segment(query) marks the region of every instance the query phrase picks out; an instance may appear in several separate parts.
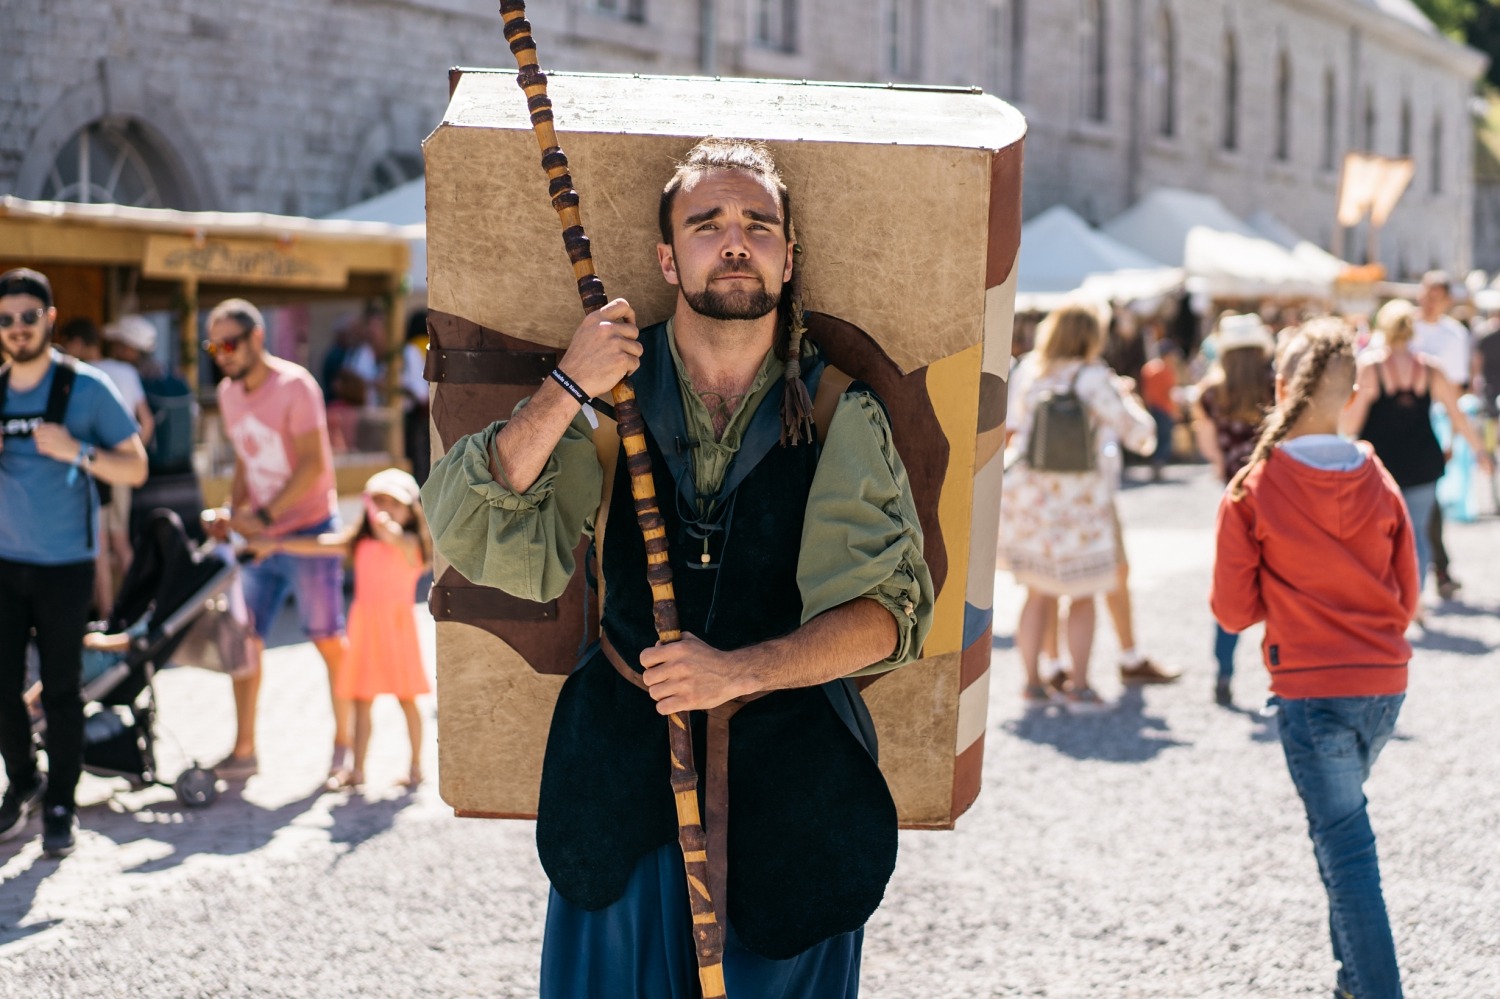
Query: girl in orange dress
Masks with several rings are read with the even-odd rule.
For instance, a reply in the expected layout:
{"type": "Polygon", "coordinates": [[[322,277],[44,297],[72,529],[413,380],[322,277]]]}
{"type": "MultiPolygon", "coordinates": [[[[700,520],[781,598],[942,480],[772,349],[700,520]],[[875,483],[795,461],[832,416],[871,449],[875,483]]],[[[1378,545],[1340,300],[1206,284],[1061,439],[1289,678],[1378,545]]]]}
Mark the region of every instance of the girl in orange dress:
{"type": "Polygon", "coordinates": [[[430,691],[420,647],[413,610],[417,583],[430,563],[431,542],[415,478],[393,467],[368,479],[363,492],[365,515],[351,528],[313,538],[280,539],[253,546],[257,554],[327,555],[330,548],[348,550],[353,561],[354,594],[349,611],[347,630],[349,649],[335,683],[335,696],[351,701],[354,708],[353,769],[330,775],[330,787],[362,786],[371,729],[372,700],[381,693],[395,696],[404,712],[411,749],[409,776],[403,783],[412,788],[421,782],[422,721],[415,698],[430,691]]]}

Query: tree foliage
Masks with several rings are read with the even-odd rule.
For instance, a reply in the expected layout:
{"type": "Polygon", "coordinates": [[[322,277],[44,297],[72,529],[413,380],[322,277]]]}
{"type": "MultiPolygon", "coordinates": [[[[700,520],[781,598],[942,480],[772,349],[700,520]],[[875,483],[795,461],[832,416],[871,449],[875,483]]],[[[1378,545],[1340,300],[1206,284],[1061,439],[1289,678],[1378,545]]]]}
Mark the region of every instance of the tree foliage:
{"type": "Polygon", "coordinates": [[[1441,31],[1487,54],[1491,60],[1486,77],[1491,86],[1500,87],[1500,0],[1413,0],[1441,31]]]}
{"type": "Polygon", "coordinates": [[[1492,0],[1483,0],[1479,3],[1474,0],[1415,0],[1416,4],[1437,27],[1446,34],[1461,40],[1467,38],[1467,31],[1478,6],[1493,6],[1492,0]]]}

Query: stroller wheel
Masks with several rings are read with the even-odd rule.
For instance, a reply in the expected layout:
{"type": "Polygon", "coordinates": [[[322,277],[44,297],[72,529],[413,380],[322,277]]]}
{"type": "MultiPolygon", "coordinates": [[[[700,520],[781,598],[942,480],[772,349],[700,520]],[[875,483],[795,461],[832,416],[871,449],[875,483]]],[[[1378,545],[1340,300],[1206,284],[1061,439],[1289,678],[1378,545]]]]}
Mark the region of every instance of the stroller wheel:
{"type": "Polygon", "coordinates": [[[195,766],[183,771],[174,784],[174,788],[179,801],[185,806],[192,808],[206,807],[215,801],[218,795],[215,773],[211,770],[195,766]]]}

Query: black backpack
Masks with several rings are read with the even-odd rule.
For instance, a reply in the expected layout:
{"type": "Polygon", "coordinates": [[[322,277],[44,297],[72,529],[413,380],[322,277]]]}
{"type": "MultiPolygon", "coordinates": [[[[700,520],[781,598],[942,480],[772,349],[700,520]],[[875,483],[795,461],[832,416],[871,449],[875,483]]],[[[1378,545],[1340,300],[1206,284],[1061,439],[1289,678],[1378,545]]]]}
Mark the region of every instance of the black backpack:
{"type": "Polygon", "coordinates": [[[1075,389],[1082,369],[1081,365],[1065,390],[1043,389],[1032,411],[1032,424],[1026,454],[1027,464],[1036,471],[1076,473],[1094,470],[1097,463],[1094,433],[1087,407],[1075,389]]]}
{"type": "Polygon", "coordinates": [[[143,379],[143,386],[155,423],[155,430],[147,448],[150,474],[154,476],[180,474],[192,471],[194,424],[193,408],[194,401],[191,391],[184,380],[171,375],[155,379],[143,379]]]}
{"type": "MultiPolygon", "coordinates": [[[[0,429],[5,437],[31,437],[40,422],[63,424],[76,377],[76,361],[71,356],[59,354],[54,359],[55,372],[43,413],[1,417],[3,424],[0,429]]],[[[0,414],[3,414],[11,375],[11,364],[0,365],[0,414]]]]}

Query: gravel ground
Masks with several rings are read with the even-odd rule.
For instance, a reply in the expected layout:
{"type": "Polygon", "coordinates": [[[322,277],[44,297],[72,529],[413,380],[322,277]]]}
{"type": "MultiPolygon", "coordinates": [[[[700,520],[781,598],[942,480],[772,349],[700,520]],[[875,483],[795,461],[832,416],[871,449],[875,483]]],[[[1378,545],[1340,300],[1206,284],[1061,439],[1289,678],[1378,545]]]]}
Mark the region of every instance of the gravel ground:
{"type": "MultiPolygon", "coordinates": [[[[1324,901],[1299,805],[1281,759],[1273,721],[1258,714],[1266,692],[1253,633],[1242,643],[1234,712],[1212,705],[1211,624],[1205,603],[1216,487],[1201,468],[1171,468],[1168,483],[1130,488],[1122,495],[1142,648],[1188,672],[1180,685],[1121,693],[1113,675],[1114,639],[1104,625],[1095,654],[1096,685],[1119,703],[1098,718],[1022,715],[1019,666],[1009,640],[1020,596],[1005,576],[998,587],[995,671],[982,796],[954,833],[903,833],[897,875],[867,934],[863,995],[880,999],[994,996],[1279,999],[1328,995],[1333,979],[1324,901]]],[[[86,779],[79,852],[60,864],[40,859],[35,838],[0,845],[0,997],[522,997],[534,995],[545,890],[527,824],[453,819],[430,784],[409,795],[390,786],[404,768],[399,714],[392,703],[379,709],[368,797],[320,792],[330,722],[317,691],[323,668],[309,645],[285,645],[268,656],[261,775],[204,811],[184,812],[164,789],[120,792],[117,785],[86,779]]],[[[1458,601],[1432,604],[1398,731],[1367,785],[1408,996],[1500,998],[1500,797],[1494,792],[1494,719],[1500,709],[1494,650],[1500,634],[1500,521],[1492,517],[1448,528],[1456,571],[1467,585],[1458,601]]],[[[181,669],[161,677],[164,767],[170,774],[190,754],[210,760],[228,748],[229,695],[223,677],[181,669]]]]}

